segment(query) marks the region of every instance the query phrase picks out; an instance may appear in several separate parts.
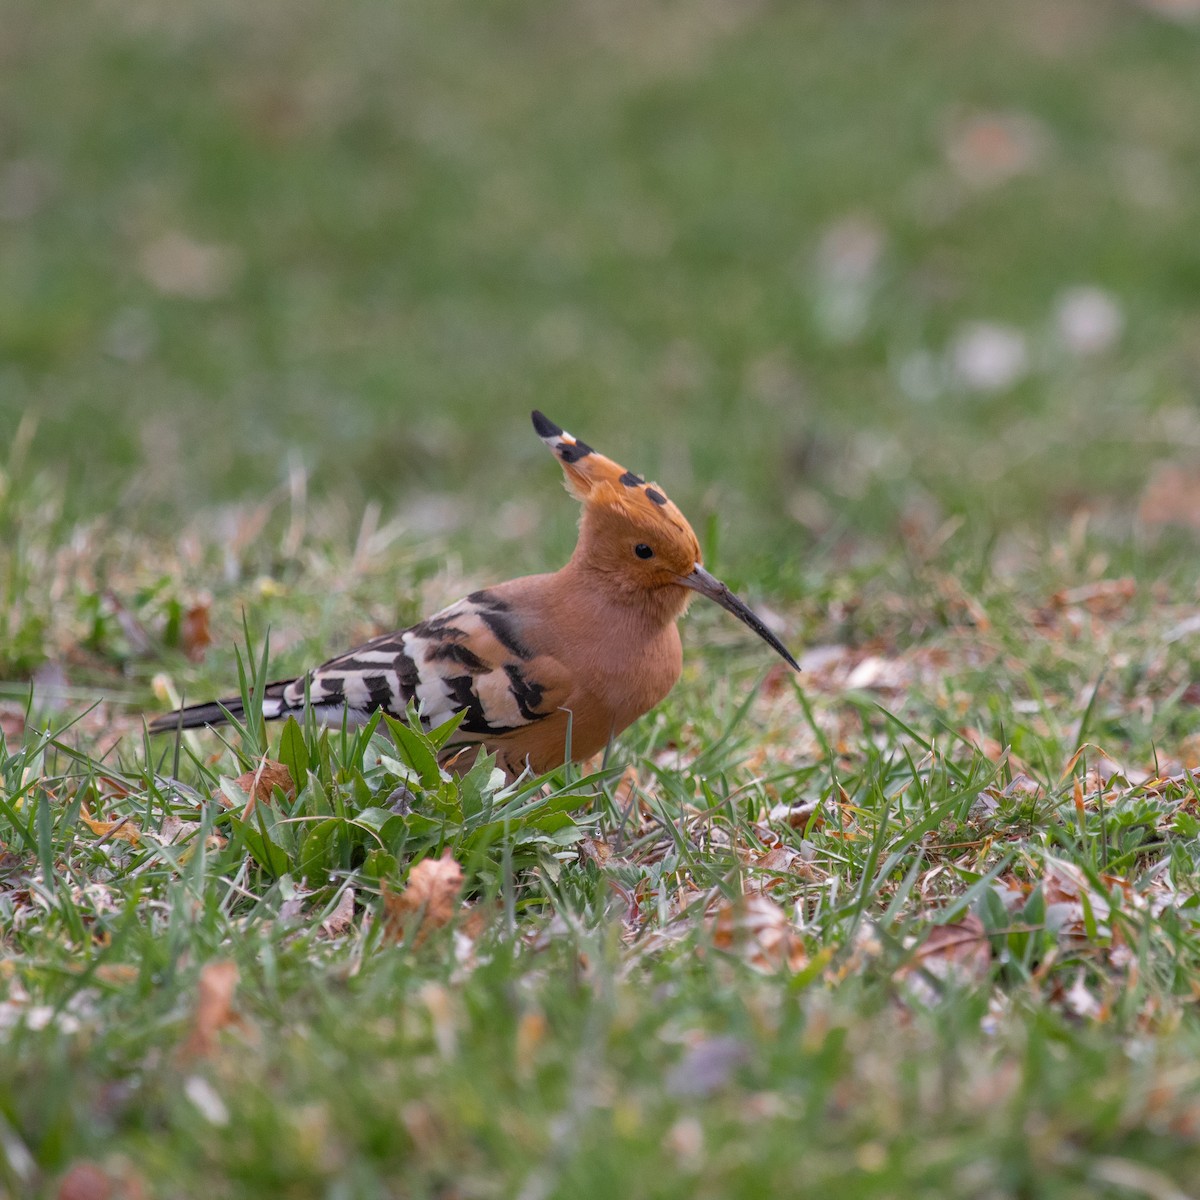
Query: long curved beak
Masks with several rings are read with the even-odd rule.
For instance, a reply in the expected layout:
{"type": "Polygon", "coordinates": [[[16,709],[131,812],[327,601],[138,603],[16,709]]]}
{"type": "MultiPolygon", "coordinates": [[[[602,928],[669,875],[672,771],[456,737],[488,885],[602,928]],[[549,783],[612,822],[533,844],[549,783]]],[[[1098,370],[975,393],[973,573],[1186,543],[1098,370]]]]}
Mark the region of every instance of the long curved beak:
{"type": "Polygon", "coordinates": [[[758,616],[723,583],[697,563],[690,574],[678,577],[679,583],[710,599],[735,616],[763,639],[796,671],[801,669],[784,645],[775,637],[758,616]]]}

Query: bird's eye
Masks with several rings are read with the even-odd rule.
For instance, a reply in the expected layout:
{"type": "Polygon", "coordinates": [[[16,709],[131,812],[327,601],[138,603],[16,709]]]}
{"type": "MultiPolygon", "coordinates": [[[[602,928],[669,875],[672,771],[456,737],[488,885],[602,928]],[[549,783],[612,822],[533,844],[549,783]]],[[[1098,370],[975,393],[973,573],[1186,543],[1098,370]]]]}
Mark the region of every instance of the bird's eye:
{"type": "Polygon", "coordinates": [[[654,556],[654,552],[651,547],[644,543],[640,543],[635,546],[634,551],[637,556],[642,559],[649,559],[654,556]]]}

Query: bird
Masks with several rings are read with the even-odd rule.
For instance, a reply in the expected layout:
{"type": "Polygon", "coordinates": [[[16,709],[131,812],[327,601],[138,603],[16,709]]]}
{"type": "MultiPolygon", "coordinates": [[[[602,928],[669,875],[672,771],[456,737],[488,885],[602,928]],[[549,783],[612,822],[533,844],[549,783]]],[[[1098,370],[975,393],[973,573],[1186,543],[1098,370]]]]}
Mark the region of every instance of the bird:
{"type": "MultiPolygon", "coordinates": [[[[302,714],[307,703],[320,723],[362,725],[377,709],[402,720],[412,703],[426,730],[462,716],[441,754],[441,766],[458,774],[470,768],[482,747],[511,782],[527,771],[538,777],[569,762],[589,759],[668,695],[682,673],[682,647],[677,622],[697,594],[712,600],[750,628],[798,672],[800,668],[785,646],[747,605],[703,567],[700,545],[687,519],[660,487],[609,459],[535,410],[531,415],[535,432],[560,461],[567,491],[582,504],[578,541],[570,559],[558,571],[515,578],[474,592],[408,628],[375,637],[300,676],[267,684],[262,703],[266,721],[302,714]]],[[[240,696],[191,705],[151,720],[148,732],[163,733],[214,725],[245,716],[240,696]]]]}

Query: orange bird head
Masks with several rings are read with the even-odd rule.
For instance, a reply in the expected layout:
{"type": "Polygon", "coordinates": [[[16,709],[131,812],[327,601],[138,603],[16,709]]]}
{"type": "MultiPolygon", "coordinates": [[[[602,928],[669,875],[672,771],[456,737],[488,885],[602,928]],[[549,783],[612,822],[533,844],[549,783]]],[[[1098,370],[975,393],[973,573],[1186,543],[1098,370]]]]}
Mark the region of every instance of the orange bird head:
{"type": "Polygon", "coordinates": [[[650,602],[672,620],[685,609],[692,592],[709,597],[752,629],[794,668],[800,670],[793,657],[750,608],[702,566],[700,545],[688,521],[657,484],[650,483],[588,446],[535,410],[532,414],[534,429],[563,465],[566,489],[583,504],[576,559],[601,574],[607,587],[630,600],[650,602]]]}

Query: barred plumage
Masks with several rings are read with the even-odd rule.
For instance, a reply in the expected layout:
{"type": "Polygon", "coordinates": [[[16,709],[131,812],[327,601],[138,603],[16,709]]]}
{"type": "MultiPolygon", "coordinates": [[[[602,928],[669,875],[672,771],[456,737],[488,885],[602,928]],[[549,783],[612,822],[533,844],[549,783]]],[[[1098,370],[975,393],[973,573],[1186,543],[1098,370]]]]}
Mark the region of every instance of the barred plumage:
{"type": "MultiPolygon", "coordinates": [[[[743,621],[798,670],[790,654],[753,612],[701,566],[699,546],[688,522],[659,488],[612,462],[535,411],[534,429],[561,461],[568,490],[583,503],[579,543],[569,562],[557,572],[520,578],[476,592],[407,629],[378,636],[295,679],[269,684],[262,709],[266,720],[302,713],[307,698],[319,720],[362,724],[377,708],[401,718],[412,702],[429,728],[461,712],[464,716],[442,757],[457,770],[475,757],[464,751],[481,744],[497,754],[497,763],[511,778],[527,768],[540,773],[571,759],[588,758],[666,695],[679,676],[683,658],[676,622],[695,591],[709,597],[743,621]]],[[[226,711],[243,716],[240,698],[193,706],[153,719],[151,733],[219,724],[226,711]]]]}

